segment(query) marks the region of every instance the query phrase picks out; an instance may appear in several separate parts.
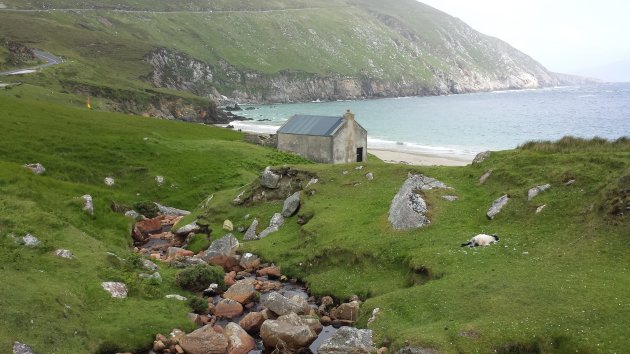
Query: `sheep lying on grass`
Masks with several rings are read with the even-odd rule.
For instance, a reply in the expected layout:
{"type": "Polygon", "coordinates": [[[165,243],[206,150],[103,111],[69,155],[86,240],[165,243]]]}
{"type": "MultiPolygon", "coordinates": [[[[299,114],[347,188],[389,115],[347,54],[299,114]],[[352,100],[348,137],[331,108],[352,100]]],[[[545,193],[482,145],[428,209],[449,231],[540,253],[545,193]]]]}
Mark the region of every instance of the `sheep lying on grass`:
{"type": "Polygon", "coordinates": [[[490,235],[484,234],[478,234],[470,239],[470,241],[461,245],[463,247],[487,246],[491,244],[495,243],[499,241],[499,237],[498,236],[494,234],[490,235]]]}

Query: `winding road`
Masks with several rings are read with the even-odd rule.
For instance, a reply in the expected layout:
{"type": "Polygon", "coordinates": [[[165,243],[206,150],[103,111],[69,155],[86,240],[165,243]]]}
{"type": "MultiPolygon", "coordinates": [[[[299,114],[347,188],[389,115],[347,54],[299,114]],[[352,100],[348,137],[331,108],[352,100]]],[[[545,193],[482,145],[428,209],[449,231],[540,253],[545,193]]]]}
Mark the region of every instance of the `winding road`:
{"type": "Polygon", "coordinates": [[[46,63],[32,67],[26,68],[17,69],[6,71],[0,72],[0,76],[16,75],[21,74],[31,73],[36,71],[39,69],[50,66],[59,64],[63,62],[62,58],[57,57],[50,53],[42,51],[37,50],[33,50],[34,55],[39,59],[46,61],[46,63]]]}

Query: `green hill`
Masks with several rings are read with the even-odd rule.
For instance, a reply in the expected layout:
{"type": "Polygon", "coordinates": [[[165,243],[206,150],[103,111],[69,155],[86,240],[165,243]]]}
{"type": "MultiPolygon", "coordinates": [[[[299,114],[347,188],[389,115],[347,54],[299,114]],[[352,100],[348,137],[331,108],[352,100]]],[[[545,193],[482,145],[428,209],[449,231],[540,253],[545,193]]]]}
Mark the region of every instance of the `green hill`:
{"type": "Polygon", "coordinates": [[[28,3],[4,0],[7,9],[0,11],[0,32],[4,37],[63,56],[69,61],[52,73],[49,79],[68,91],[94,94],[120,100],[100,89],[103,85],[132,92],[152,90],[154,85],[179,90],[187,90],[195,95],[218,100],[223,95],[240,101],[275,102],[442,94],[501,89],[538,87],[558,84],[556,78],[532,59],[499,40],[480,34],[459,20],[415,1],[399,0],[392,2],[344,0],[309,2],[190,1],[183,4],[162,1],[154,2],[133,1],[121,2],[32,1],[28,3]]]}
{"type": "MultiPolygon", "coordinates": [[[[460,167],[415,167],[385,164],[373,158],[362,167],[318,165],[274,150],[245,144],[240,133],[204,125],[151,119],[142,115],[209,123],[227,118],[214,103],[223,95],[243,101],[279,101],[449,93],[555,84],[555,78],[533,60],[496,39],[483,36],[456,19],[414,1],[267,1],[147,1],[0,0],[0,32],[5,39],[54,53],[67,60],[35,75],[2,77],[3,82],[16,84],[0,90],[0,211],[0,278],[0,351],[7,352],[15,340],[31,345],[39,353],[107,353],[147,349],[156,333],[167,333],[174,327],[190,330],[187,305],[163,298],[165,294],[186,293],[174,285],[177,268],[161,267],[162,282],[140,280],[140,258],[131,251],[130,220],[113,209],[153,202],[191,210],[214,194],[211,204],[192,213],[208,221],[219,238],[224,219],[241,220],[246,213],[266,221],[282,206],[280,201],[237,207],[230,203],[244,188],[254,188],[259,174],[268,165],[289,165],[319,177],[301,210],[313,218],[303,226],[290,219],[280,231],[260,241],[245,242],[243,248],[281,266],[285,274],[306,281],[312,293],[345,299],[356,293],[363,301],[359,326],[374,329],[376,344],[398,349],[405,343],[448,353],[581,352],[624,352],[628,346],[628,247],[630,195],[630,144],[626,138],[614,142],[565,138],[558,142],[529,143],[512,151],[496,152],[483,164],[460,167]],[[393,231],[387,219],[389,204],[410,171],[434,177],[454,188],[426,192],[432,225],[416,231],[393,231]],[[502,241],[487,248],[465,249],[459,245],[478,233],[498,233],[502,241]],[[130,289],[127,300],[113,300],[99,287],[102,281],[125,281],[130,289]],[[511,201],[493,221],[484,216],[493,199],[509,193],[511,201]],[[32,250],[15,241],[30,232],[43,242],[32,250]],[[552,188],[528,202],[527,189],[549,182],[552,188]],[[94,215],[83,212],[80,197],[86,193],[94,196],[94,215]],[[37,176],[22,165],[38,162],[46,166],[46,173],[37,176]],[[71,249],[77,258],[68,261],[53,255],[57,248],[71,249]],[[490,168],[495,172],[486,184],[478,184],[479,176],[490,168]],[[382,309],[375,322],[366,323],[373,309],[382,309]],[[440,197],[447,193],[460,198],[450,203],[440,197]],[[114,177],[115,185],[105,186],[104,177],[114,177]],[[84,109],[88,96],[95,110],[84,109]],[[157,184],[154,177],[162,175],[167,183],[157,184]],[[374,173],[374,181],[365,179],[366,172],[374,173]]],[[[11,54],[7,47],[0,50],[2,66],[11,54]]]]}
{"type": "Polygon", "coordinates": [[[164,281],[160,284],[143,282],[137,275],[147,271],[139,266],[139,258],[131,252],[130,224],[134,221],[112,210],[112,203],[130,206],[147,201],[157,201],[165,205],[188,209],[217,191],[249,183],[265,165],[304,161],[295,157],[243,143],[241,134],[227,130],[179,122],[161,121],[142,117],[90,111],[22,97],[38,95],[39,89],[24,85],[14,89],[0,91],[0,124],[4,132],[0,147],[0,244],[3,250],[0,255],[0,276],[4,282],[0,292],[0,352],[7,353],[15,340],[32,345],[37,353],[108,353],[146,348],[158,332],[167,333],[175,327],[193,329],[186,316],[190,308],[183,303],[163,298],[167,294],[186,294],[174,284],[176,269],[165,267],[159,270],[164,281]],[[99,285],[105,281],[123,281],[129,285],[129,299],[115,302],[99,285]],[[14,242],[29,232],[43,243],[32,250],[14,242]],[[89,193],[94,199],[94,215],[83,212],[80,197],[89,193]],[[22,165],[40,162],[47,169],[43,175],[36,175],[22,165]],[[54,251],[61,248],[71,250],[76,258],[68,261],[55,256],[54,251]],[[105,177],[114,177],[115,185],[109,188],[103,181],[105,177]],[[155,183],[157,175],[165,177],[163,186],[155,183]],[[128,261],[122,261],[107,252],[111,252],[128,261]]]}
{"type": "MultiPolygon", "coordinates": [[[[630,282],[625,264],[629,261],[628,218],[630,178],[630,146],[626,138],[613,143],[566,138],[557,143],[531,143],[513,151],[498,152],[482,164],[463,167],[416,167],[387,165],[377,162],[366,163],[362,170],[355,170],[355,165],[302,167],[316,174],[321,182],[308,189],[317,191],[305,199],[300,213],[314,215],[308,224],[301,226],[291,219],[281,231],[261,240],[246,243],[246,249],[276,262],[289,274],[306,280],[315,294],[332,294],[344,300],[357,293],[364,300],[360,324],[374,330],[380,344],[392,343],[390,348],[400,348],[406,341],[417,347],[432,348],[441,353],[497,352],[558,353],[578,352],[582,353],[623,351],[629,344],[624,332],[630,312],[626,290],[630,282]],[[387,219],[391,200],[410,172],[424,174],[442,181],[454,189],[423,192],[430,207],[431,226],[414,231],[393,231],[387,219]],[[477,233],[499,234],[500,242],[493,246],[471,249],[459,246],[477,233]],[[493,221],[485,215],[492,202],[503,194],[511,195],[511,201],[493,221]],[[526,200],[528,188],[550,182],[552,188],[530,201],[526,200]],[[479,178],[488,169],[495,171],[487,183],[479,186],[479,178]],[[375,308],[380,308],[380,314],[372,325],[366,322],[375,308]],[[443,199],[442,195],[456,195],[460,199],[452,203],[443,199]],[[366,172],[374,173],[374,181],[365,179],[366,172]],[[540,205],[547,205],[540,214],[535,212],[540,205]]],[[[266,204],[251,208],[234,208],[228,203],[238,192],[229,190],[222,198],[219,194],[209,217],[217,227],[226,218],[239,221],[245,214],[258,215],[262,221],[270,219],[275,209],[266,204]]]]}
{"type": "MultiPolygon", "coordinates": [[[[0,238],[3,287],[0,291],[0,348],[9,348],[14,340],[31,344],[38,353],[59,352],[83,353],[125,351],[147,348],[156,333],[166,333],[175,327],[189,329],[186,306],[163,298],[165,294],[183,292],[174,285],[176,269],[161,266],[162,284],[141,282],[139,259],[130,252],[129,219],[111,210],[111,203],[130,206],[147,200],[190,210],[213,193],[212,204],[193,213],[209,221],[213,230],[220,230],[224,219],[241,220],[246,213],[265,221],[282,206],[280,201],[236,207],[230,203],[244,185],[255,186],[258,173],[266,166],[287,164],[318,176],[320,182],[309,189],[317,191],[305,199],[300,212],[314,215],[303,227],[290,218],[282,229],[261,241],[244,242],[244,248],[280,265],[286,274],[306,280],[314,295],[328,294],[344,299],[356,293],[364,300],[359,325],[375,330],[376,344],[398,349],[404,342],[444,352],[622,352],[629,344],[624,332],[630,313],[626,291],[630,278],[624,264],[628,263],[628,226],[630,147],[626,138],[613,142],[567,138],[557,143],[531,143],[512,151],[496,152],[483,164],[463,167],[410,167],[371,160],[359,171],[354,166],[310,165],[289,155],[243,143],[240,133],[204,126],[71,108],[58,103],[66,100],[27,84],[0,92],[1,120],[5,137],[0,143],[0,206],[0,238]],[[441,180],[454,189],[425,192],[433,224],[417,231],[392,231],[387,218],[390,202],[409,172],[421,173],[441,180]],[[487,248],[465,249],[459,246],[475,233],[498,233],[502,241],[487,248]],[[131,292],[127,300],[112,300],[100,287],[100,281],[127,281],[131,292]],[[484,216],[492,201],[507,192],[513,199],[493,221],[484,216]],[[29,232],[44,242],[32,250],[13,241],[29,232]],[[89,192],[94,198],[95,215],[84,213],[79,197],[89,192]],[[548,182],[552,187],[532,201],[527,201],[527,189],[548,182]],[[72,249],[77,259],[64,260],[52,255],[56,248],[72,249]],[[43,175],[35,175],[22,164],[40,162],[48,169],[43,175]],[[489,168],[495,173],[481,186],[478,177],[489,168]],[[376,321],[368,325],[367,320],[375,307],[382,309],[376,321]],[[456,194],[460,200],[449,203],[440,197],[445,194],[456,194]],[[114,176],[116,184],[108,188],[102,179],[114,176]],[[167,181],[160,187],[153,179],[159,174],[167,181]],[[366,172],[374,173],[374,181],[365,179],[366,172]],[[542,204],[547,206],[539,215],[534,211],[542,204]]],[[[215,231],[213,239],[224,233],[215,231]]]]}

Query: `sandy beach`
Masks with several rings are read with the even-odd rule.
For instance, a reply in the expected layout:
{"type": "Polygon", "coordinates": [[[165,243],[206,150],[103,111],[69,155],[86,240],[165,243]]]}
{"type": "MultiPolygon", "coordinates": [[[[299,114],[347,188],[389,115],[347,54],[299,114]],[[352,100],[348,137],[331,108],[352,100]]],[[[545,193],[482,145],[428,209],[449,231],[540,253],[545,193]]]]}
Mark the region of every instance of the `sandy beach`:
{"type": "MultiPolygon", "coordinates": [[[[412,150],[394,149],[389,149],[381,147],[370,147],[370,140],[368,140],[368,153],[376,156],[385,162],[390,163],[424,166],[465,166],[472,162],[474,155],[468,155],[453,153],[436,153],[412,150]]],[[[241,122],[238,121],[229,123],[246,133],[255,134],[272,134],[276,132],[277,127],[273,127],[262,130],[266,126],[261,126],[259,131],[255,131],[251,126],[242,128],[237,125],[241,122]]],[[[222,124],[217,124],[216,126],[225,127],[228,125],[222,124]]]]}
{"type": "Polygon", "coordinates": [[[390,163],[395,163],[412,165],[431,166],[463,166],[471,163],[474,157],[470,157],[452,154],[432,154],[413,151],[400,151],[376,149],[372,148],[373,149],[368,149],[369,153],[376,156],[385,162],[390,163]]]}

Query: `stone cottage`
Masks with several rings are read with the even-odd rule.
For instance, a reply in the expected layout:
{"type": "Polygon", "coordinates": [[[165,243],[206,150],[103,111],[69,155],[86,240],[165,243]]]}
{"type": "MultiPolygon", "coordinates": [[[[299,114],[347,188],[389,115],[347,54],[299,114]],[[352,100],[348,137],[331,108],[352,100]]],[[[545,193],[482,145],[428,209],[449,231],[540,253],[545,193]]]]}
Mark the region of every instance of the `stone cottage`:
{"type": "Polygon", "coordinates": [[[355,116],[349,110],[342,117],[297,115],[291,117],[278,131],[277,137],[278,141],[277,146],[278,150],[292,152],[317,162],[337,164],[367,161],[367,131],[355,121],[355,116]]]}

